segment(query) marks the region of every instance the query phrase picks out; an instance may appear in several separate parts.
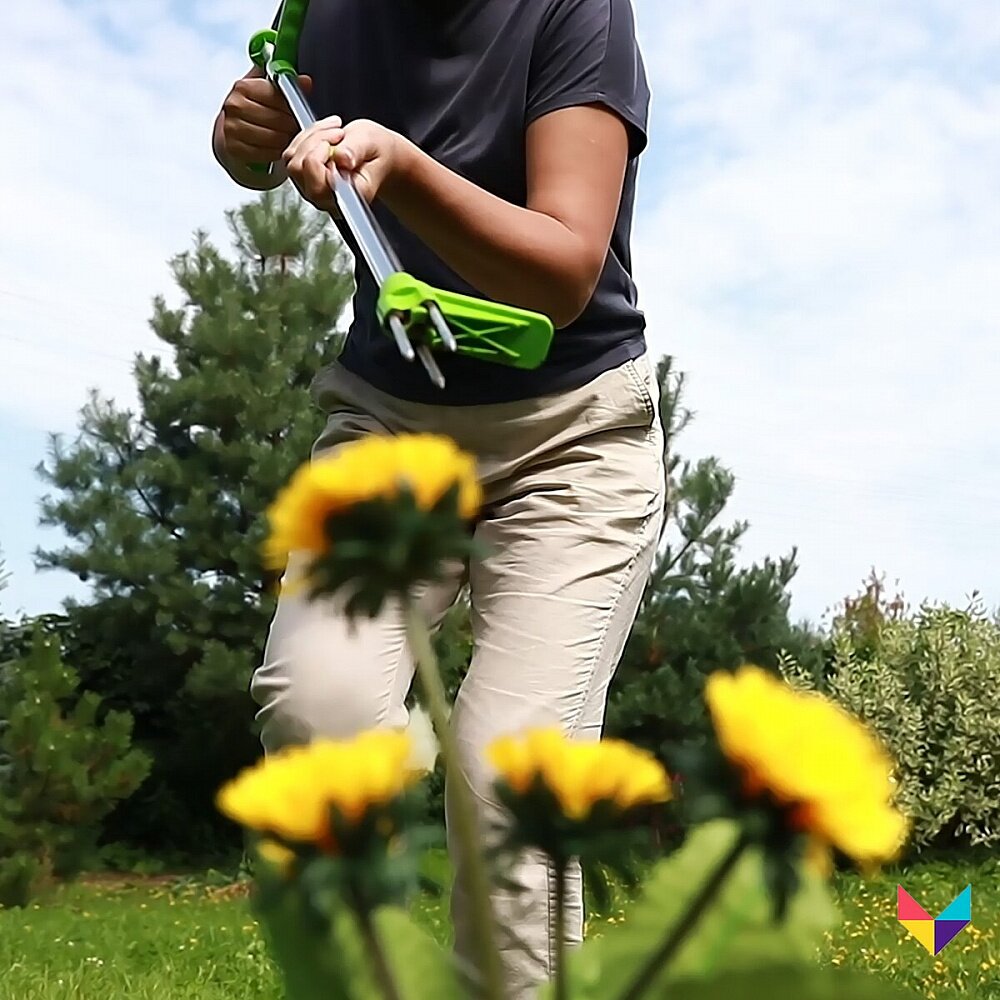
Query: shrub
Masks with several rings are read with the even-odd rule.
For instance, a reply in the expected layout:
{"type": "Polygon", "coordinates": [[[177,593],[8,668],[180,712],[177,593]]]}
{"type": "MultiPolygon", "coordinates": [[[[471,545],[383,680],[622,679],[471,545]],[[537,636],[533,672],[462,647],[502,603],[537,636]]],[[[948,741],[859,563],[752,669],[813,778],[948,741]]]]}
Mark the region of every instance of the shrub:
{"type": "Polygon", "coordinates": [[[102,821],[117,802],[131,795],[149,772],[148,756],[131,748],[132,719],[127,713],[109,712],[99,721],[100,699],[91,693],[77,693],[78,675],[63,663],[58,645],[37,630],[29,655],[0,665],[0,906],[24,905],[51,877],[70,878],[94,857],[102,821]]]}
{"type": "Polygon", "coordinates": [[[887,744],[899,766],[900,804],[914,821],[913,847],[995,845],[1000,843],[1000,619],[987,613],[977,598],[963,611],[943,605],[926,604],[909,614],[898,599],[885,603],[874,581],[860,600],[849,602],[833,623],[830,660],[822,677],[786,655],[780,666],[785,677],[799,686],[822,690],[869,724],[887,744]]]}

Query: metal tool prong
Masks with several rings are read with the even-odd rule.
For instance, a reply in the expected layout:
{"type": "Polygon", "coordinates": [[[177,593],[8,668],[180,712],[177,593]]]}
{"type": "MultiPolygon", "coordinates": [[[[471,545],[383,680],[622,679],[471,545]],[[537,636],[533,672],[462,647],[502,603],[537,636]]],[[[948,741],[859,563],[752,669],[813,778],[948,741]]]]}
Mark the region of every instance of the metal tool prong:
{"type": "Polygon", "coordinates": [[[457,342],[455,336],[451,331],[440,308],[437,303],[432,300],[425,303],[431,323],[441,338],[442,343],[446,350],[453,353],[457,351],[457,342]]]}
{"type": "Polygon", "coordinates": [[[418,344],[416,352],[429,376],[436,386],[443,389],[445,386],[445,378],[431,352],[429,348],[426,344],[418,344]]]}
{"type": "Polygon", "coordinates": [[[399,350],[404,359],[412,362],[415,358],[415,354],[414,349],[408,337],[405,326],[399,316],[395,313],[390,313],[388,317],[388,325],[399,350]]]}

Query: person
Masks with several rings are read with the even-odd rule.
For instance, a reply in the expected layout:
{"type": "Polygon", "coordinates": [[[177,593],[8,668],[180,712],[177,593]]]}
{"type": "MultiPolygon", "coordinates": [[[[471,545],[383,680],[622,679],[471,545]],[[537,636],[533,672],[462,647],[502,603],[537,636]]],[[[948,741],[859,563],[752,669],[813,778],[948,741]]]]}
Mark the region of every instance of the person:
{"type": "MultiPolygon", "coordinates": [[[[403,359],[375,316],[376,286],[358,257],[352,324],[338,360],[317,374],[312,393],[328,418],[313,455],[364,435],[425,431],[448,435],[476,457],[487,501],[474,531],[488,554],[419,596],[422,607],[435,625],[467,585],[475,649],[452,715],[463,766],[447,780],[470,783],[485,831],[502,829],[503,813],[493,795],[483,748],[498,735],[554,723],[581,740],[596,740],[602,732],[608,690],[650,572],[663,521],[665,481],[659,395],[631,270],[630,242],[639,158],[647,143],[648,87],[630,0],[312,0],[300,42],[298,71],[319,123],[300,134],[283,99],[255,68],[233,85],[214,124],[213,152],[233,180],[246,188],[272,188],[288,178],[317,209],[332,210],[331,161],[351,175],[408,272],[437,286],[545,313],[557,328],[550,354],[540,369],[525,371],[440,352],[445,389],[433,385],[420,365],[403,359]],[[250,163],[272,162],[270,176],[252,172],[250,163]]],[[[398,608],[351,630],[334,600],[313,603],[293,595],[281,597],[253,683],[265,752],[318,736],[343,737],[372,726],[404,726],[413,668],[398,608]]],[[[509,995],[520,1000],[551,974],[553,959],[553,878],[543,859],[526,854],[513,872],[518,888],[496,886],[492,896],[509,995]]],[[[452,911],[458,956],[471,957],[463,860],[451,843],[455,872],[452,911]]],[[[569,881],[566,935],[571,946],[583,938],[582,882],[577,869],[569,881]]]]}

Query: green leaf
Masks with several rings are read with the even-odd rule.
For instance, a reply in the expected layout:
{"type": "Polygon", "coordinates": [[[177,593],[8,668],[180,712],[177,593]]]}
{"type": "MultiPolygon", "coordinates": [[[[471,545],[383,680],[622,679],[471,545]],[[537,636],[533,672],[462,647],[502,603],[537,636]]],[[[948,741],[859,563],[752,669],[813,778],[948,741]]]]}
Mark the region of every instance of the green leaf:
{"type": "MultiPolygon", "coordinates": [[[[773,920],[773,904],[765,885],[763,856],[759,850],[748,849],[678,951],[670,969],[661,972],[654,987],[662,991],[665,984],[683,977],[701,978],[726,972],[750,970],[772,962],[812,962],[824,933],[834,922],[835,912],[829,892],[821,879],[803,871],[799,888],[790,899],[786,919],[778,925],[773,920]]],[[[693,898],[729,849],[738,833],[735,823],[718,821],[695,828],[680,850],[654,867],[636,904],[629,910],[624,923],[609,927],[600,938],[588,941],[570,957],[569,974],[574,1000],[608,1000],[621,993],[644,962],[659,947],[670,930],[682,919],[693,898]]]]}
{"type": "MultiPolygon", "coordinates": [[[[261,874],[256,908],[264,924],[271,952],[281,971],[289,1000],[385,1000],[374,976],[372,960],[363,939],[356,916],[333,894],[307,893],[299,881],[285,882],[273,875],[261,874]]],[[[400,1000],[465,1000],[451,957],[400,908],[386,906],[374,916],[375,933],[393,975],[400,1000]]]]}
{"type": "MultiPolygon", "coordinates": [[[[770,1000],[917,1000],[918,994],[889,983],[883,978],[855,971],[777,966],[739,973],[723,975],[712,979],[679,982],[669,987],[669,1000],[756,1000],[761,997],[770,1000]]],[[[652,992],[647,994],[650,1000],[668,994],[652,992]]]]}
{"type": "Polygon", "coordinates": [[[396,907],[386,907],[376,915],[376,930],[388,953],[390,965],[402,1000],[462,1000],[466,997],[450,953],[443,948],[429,935],[416,925],[406,912],[396,907]]]}
{"type": "Polygon", "coordinates": [[[270,951],[281,971],[288,1000],[362,1000],[351,980],[351,968],[358,964],[349,962],[344,949],[335,946],[335,929],[311,908],[297,885],[263,877],[260,882],[256,908],[264,928],[270,951]]]}

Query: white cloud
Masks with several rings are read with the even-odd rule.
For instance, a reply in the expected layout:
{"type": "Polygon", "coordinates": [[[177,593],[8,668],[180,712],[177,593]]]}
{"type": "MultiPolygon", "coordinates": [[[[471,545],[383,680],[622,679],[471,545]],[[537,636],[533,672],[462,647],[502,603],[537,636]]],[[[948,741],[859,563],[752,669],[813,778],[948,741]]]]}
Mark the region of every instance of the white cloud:
{"type": "Polygon", "coordinates": [[[269,22],[272,12],[268,3],[244,4],[239,22],[234,4],[221,22],[226,33],[199,31],[182,24],[166,2],[73,4],[63,0],[41,0],[14,8],[6,18],[8,93],[4,134],[17,144],[0,158],[0,192],[7,238],[0,243],[0,333],[11,363],[0,368],[0,412],[52,429],[71,429],[88,384],[126,401],[133,398],[129,362],[136,349],[153,349],[157,342],[147,327],[153,295],[170,291],[167,258],[188,246],[194,229],[205,226],[221,234],[222,209],[239,201],[241,194],[215,166],[210,153],[210,125],[230,82],[245,69],[244,43],[253,29],[269,22]],[[109,43],[108,26],[117,44],[109,43]]]}
{"type": "Polygon", "coordinates": [[[0,437],[3,441],[4,494],[0,495],[0,541],[14,578],[1,603],[6,610],[49,611],[74,584],[63,576],[33,575],[30,552],[44,538],[31,522],[31,498],[42,492],[30,469],[43,453],[26,458],[23,441],[42,441],[39,430],[72,431],[89,386],[128,405],[135,399],[130,364],[135,351],[160,347],[148,326],[153,295],[172,291],[167,259],[188,247],[194,230],[204,226],[224,241],[223,210],[244,198],[215,165],[210,152],[210,126],[229,84],[246,69],[245,43],[252,31],[271,22],[271,2],[213,3],[207,29],[180,23],[175,6],[156,0],[139,3],[36,0],[5,10],[5,120],[0,142],[0,349],[0,437]]]}
{"type": "Polygon", "coordinates": [[[655,154],[667,170],[638,226],[636,257],[655,349],[675,353],[691,375],[691,402],[700,413],[685,446],[719,454],[740,476],[735,511],[752,522],[748,551],[756,556],[800,546],[801,573],[794,589],[797,611],[813,616],[855,588],[872,563],[898,577],[909,594],[959,601],[976,586],[1000,604],[1000,576],[988,540],[1000,540],[1000,474],[997,456],[1000,294],[1000,79],[995,70],[1000,44],[990,3],[962,4],[963,17],[940,5],[910,4],[675,3],[639,2],[661,129],[655,154]]]}

